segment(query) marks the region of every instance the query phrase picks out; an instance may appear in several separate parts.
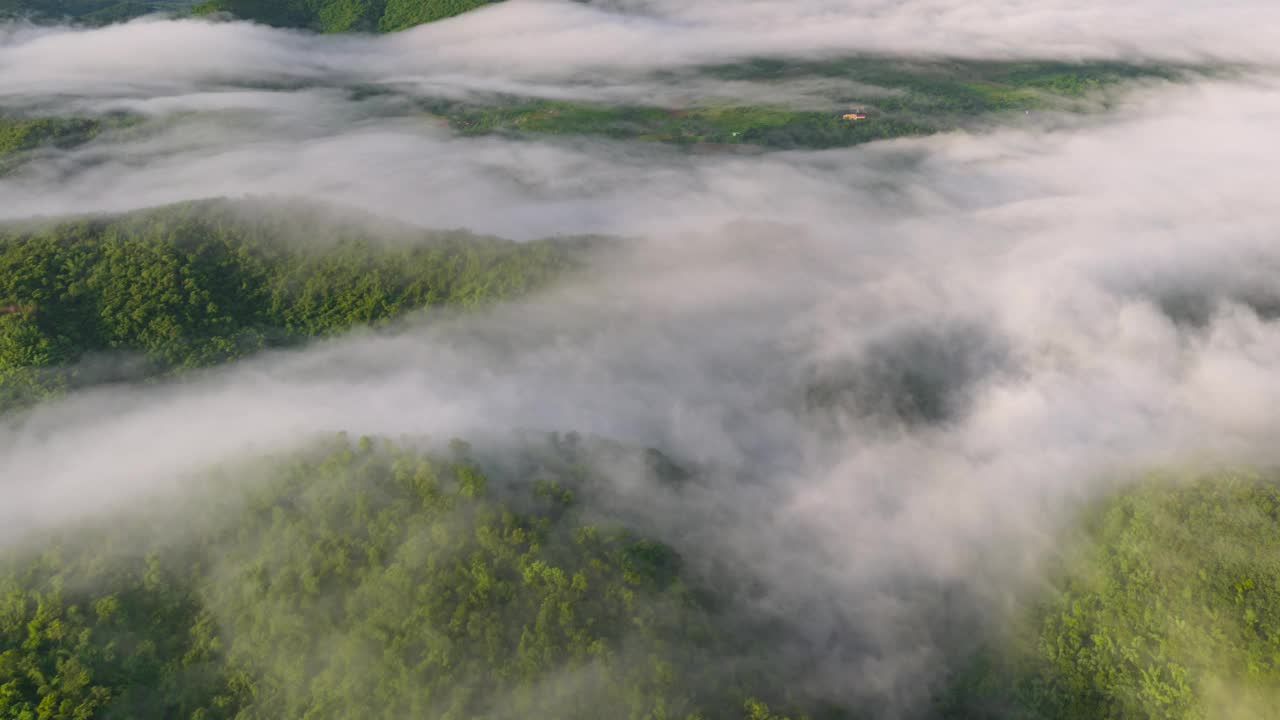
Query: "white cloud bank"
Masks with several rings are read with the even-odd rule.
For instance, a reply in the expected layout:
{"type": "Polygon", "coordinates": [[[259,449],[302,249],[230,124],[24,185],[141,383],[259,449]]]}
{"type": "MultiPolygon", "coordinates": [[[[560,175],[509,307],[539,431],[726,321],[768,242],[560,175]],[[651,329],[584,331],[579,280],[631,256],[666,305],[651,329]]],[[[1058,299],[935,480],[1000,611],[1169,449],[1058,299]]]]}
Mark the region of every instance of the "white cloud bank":
{"type": "Polygon", "coordinates": [[[603,229],[643,237],[629,257],[587,283],[479,318],[377,338],[360,336],[298,353],[265,357],[174,388],[101,392],[48,406],[0,440],[0,482],[11,501],[0,510],[0,525],[10,530],[81,520],[198,467],[257,448],[287,447],[319,432],[456,435],[534,428],[603,434],[721,468],[725,485],[668,516],[668,533],[724,553],[771,581],[765,601],[824,632],[853,626],[877,649],[831,665],[832,672],[882,673],[890,697],[935,660],[916,608],[895,589],[904,576],[957,582],[997,603],[1015,569],[1036,559],[1072,501],[1095,492],[1109,475],[1163,463],[1274,461],[1280,394],[1280,326],[1269,313],[1280,264],[1271,178],[1280,156],[1272,137],[1280,117],[1280,95],[1270,80],[1174,87],[1146,95],[1114,116],[1050,132],[1025,128],[897,142],[855,150],[730,159],[692,158],[628,148],[448,140],[389,128],[210,156],[158,153],[131,167],[109,164],[56,184],[6,183],[0,197],[46,209],[124,205],[231,191],[274,191],[329,198],[427,223],[531,231],[603,229]],[[825,420],[803,410],[805,393],[819,379],[836,388],[841,410],[825,420]],[[1181,315],[1174,301],[1189,297],[1207,308],[1201,317],[1181,315]],[[943,409],[921,421],[909,408],[935,399],[943,409]],[[763,495],[736,488],[742,477],[764,478],[763,495]],[[802,554],[778,540],[803,537],[802,554]]]}
{"type": "Polygon", "coordinates": [[[1280,396],[1280,326],[1271,314],[1280,265],[1274,177],[1280,162],[1280,91],[1269,76],[1150,89],[1107,116],[823,152],[715,159],[623,144],[458,140],[326,91],[213,93],[218,83],[428,75],[507,65],[556,73],[613,64],[669,65],[760,52],[831,50],[1277,61],[1279,10],[1270,3],[1105,3],[649,3],[640,17],[569,4],[518,1],[392,38],[323,39],[247,26],[149,21],[89,32],[14,30],[0,45],[0,97],[19,102],[114,97],[131,103],[235,108],[134,140],[50,154],[0,182],[0,216],[124,209],[213,195],[275,193],[331,200],[430,226],[462,226],[519,237],[598,230],[641,237],[628,258],[578,286],[482,317],[380,337],[357,336],[297,353],[267,356],[176,387],[103,391],[48,405],[0,436],[0,525],[11,536],[36,527],[84,521],[193,469],[258,448],[289,447],[317,432],[454,435],[531,428],[602,434],[714,465],[725,475],[717,492],[669,508],[668,533],[723,553],[770,582],[763,601],[806,620],[816,638],[835,628],[855,627],[874,650],[830,664],[832,688],[851,675],[882,680],[892,698],[935,659],[917,607],[894,592],[903,577],[971,582],[969,591],[997,604],[1021,563],[1034,560],[1072,500],[1093,493],[1107,475],[1161,463],[1274,461],[1280,396]],[[819,380],[836,389],[837,413],[804,412],[805,393],[819,380]],[[745,476],[764,481],[757,493],[734,485],[745,476]],[[923,419],[909,411],[937,401],[923,419]],[[1179,312],[1186,298],[1203,313],[1179,312]]]}
{"type": "Polygon", "coordinates": [[[457,88],[500,87],[515,81],[617,80],[616,73],[732,61],[755,56],[811,57],[862,53],[975,59],[1022,58],[1263,64],[1280,64],[1280,6],[1266,0],[1217,0],[1108,2],[1104,0],[988,0],[977,3],[958,0],[726,0],[581,4],[569,0],[511,0],[455,18],[384,37],[318,36],[245,24],[147,18],[101,29],[39,28],[15,25],[0,28],[0,99],[63,94],[96,97],[127,97],[142,93],[180,92],[192,87],[251,82],[359,82],[457,88]]]}

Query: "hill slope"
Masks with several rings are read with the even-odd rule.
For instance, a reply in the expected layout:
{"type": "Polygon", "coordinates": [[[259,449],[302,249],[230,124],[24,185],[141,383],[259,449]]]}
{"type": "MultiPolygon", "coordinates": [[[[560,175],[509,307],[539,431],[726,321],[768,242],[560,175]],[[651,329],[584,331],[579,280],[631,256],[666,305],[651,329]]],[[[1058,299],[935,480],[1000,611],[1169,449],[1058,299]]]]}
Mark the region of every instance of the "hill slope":
{"type": "Polygon", "coordinates": [[[391,32],[457,15],[498,0],[22,0],[0,0],[0,17],[15,16],[55,21],[69,20],[94,25],[122,21],[155,12],[192,13],[198,14],[229,13],[239,18],[276,26],[313,29],[321,32],[374,31],[391,32]]]}
{"type": "Polygon", "coordinates": [[[1280,485],[1274,476],[1225,474],[1191,481],[1166,477],[1151,480],[1098,504],[1084,518],[1079,539],[1071,540],[1049,590],[1035,598],[1026,617],[1010,628],[1011,643],[974,663],[957,684],[950,714],[965,718],[1036,718],[1042,720],[1260,720],[1271,717],[1280,702],[1280,485]]]}
{"type": "Polygon", "coordinates": [[[195,0],[0,0],[0,17],[16,16],[55,21],[70,20],[95,25],[122,21],[155,12],[183,12],[189,9],[195,0]]]}
{"type": "Polygon", "coordinates": [[[555,451],[559,467],[532,468],[510,488],[495,485],[461,442],[440,454],[341,438],[318,451],[256,467],[233,466],[208,478],[208,493],[178,519],[153,515],[105,533],[72,534],[42,545],[34,554],[8,552],[0,559],[0,717],[345,718],[458,718],[595,720],[607,706],[609,717],[684,720],[780,720],[753,693],[785,698],[784,668],[771,668],[768,653],[758,654],[686,584],[677,552],[587,513],[575,498],[585,483],[569,449],[555,451]]]}
{"type": "Polygon", "coordinates": [[[226,12],[240,18],[277,26],[308,28],[322,32],[369,31],[391,32],[461,14],[497,0],[208,0],[196,6],[195,12],[199,14],[226,12]]]}
{"type": "Polygon", "coordinates": [[[109,379],[113,370],[70,367],[91,354],[124,353],[141,359],[127,373],[148,375],[225,362],[258,350],[340,332],[357,325],[383,322],[418,308],[444,305],[466,307],[524,294],[543,286],[576,264],[581,243],[562,241],[513,242],[461,232],[435,233],[338,216],[321,208],[247,202],[211,201],[179,205],[104,219],[73,219],[52,223],[0,226],[0,411],[70,387],[109,379]]]}

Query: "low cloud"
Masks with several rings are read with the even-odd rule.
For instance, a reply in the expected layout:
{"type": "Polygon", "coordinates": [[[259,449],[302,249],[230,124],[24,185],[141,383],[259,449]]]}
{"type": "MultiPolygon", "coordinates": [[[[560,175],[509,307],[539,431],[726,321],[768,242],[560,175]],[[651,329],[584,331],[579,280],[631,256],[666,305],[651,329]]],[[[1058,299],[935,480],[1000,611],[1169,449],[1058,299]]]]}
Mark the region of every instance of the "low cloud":
{"type": "Polygon", "coordinates": [[[209,183],[239,158],[227,152],[196,164],[167,149],[136,169],[45,187],[49,211],[145,196],[147,186],[187,195],[268,189],[347,201],[373,211],[494,230],[607,230],[642,238],[593,277],[537,300],[464,319],[330,342],[304,351],[270,355],[167,388],[98,391],[43,407],[4,434],[0,478],[12,498],[0,521],[8,529],[77,521],[226,457],[296,445],[323,432],[480,436],[527,430],[584,432],[662,449],[681,461],[711,468],[715,484],[661,523],[668,540],[738,562],[743,571],[768,580],[762,605],[801,621],[814,638],[854,632],[863,651],[833,655],[826,691],[836,692],[841,672],[878,674],[885,697],[906,697],[905,685],[941,657],[918,620],[937,609],[900,592],[903,582],[956,583],[995,608],[1042,554],[1072,503],[1090,496],[1112,478],[1152,465],[1273,460],[1280,325],[1240,297],[1280,267],[1266,175],[1279,159],[1268,139],[1280,115],[1273,84],[1258,82],[1175,87],[1148,95],[1113,117],[1052,132],[1022,129],[904,141],[853,150],[740,159],[697,158],[621,147],[447,140],[420,133],[354,133],[280,155],[244,153],[244,174],[209,183]],[[1213,298],[1209,311],[1190,326],[1169,314],[1161,297],[1182,290],[1213,298]],[[816,381],[830,378],[874,393],[835,393],[818,412],[806,404],[816,381]],[[912,414],[912,381],[949,400],[945,413],[912,414]],[[1223,110],[1208,120],[1196,110],[1207,105],[1223,110]]]}
{"type": "Polygon", "coordinates": [[[388,39],[325,39],[246,26],[146,21],[105,31],[15,30],[0,48],[0,97],[52,97],[52,86],[89,103],[107,96],[165,116],[171,103],[217,111],[42,157],[0,181],[2,216],[121,210],[207,196],[274,193],[337,202],[420,225],[465,227],[519,238],[600,231],[634,238],[592,274],[528,302],[434,324],[411,321],[390,333],[363,332],[293,352],[269,354],[167,386],[89,391],[6,420],[0,446],[0,522],[9,540],[37,528],[83,522],[229,457],[298,446],[325,432],[481,437],[528,431],[578,431],[662,451],[706,472],[706,484],[677,498],[645,485],[618,488],[661,538],[727,563],[762,583],[759,604],[797,626],[795,652],[816,666],[813,691],[844,700],[851,683],[898,708],[909,708],[915,683],[940,671],[945,653],[935,590],[953,587],[978,616],[997,613],[1043,557],[1072,507],[1128,474],[1157,465],[1274,462],[1280,330],[1267,290],[1280,280],[1273,189],[1280,96],[1270,75],[1147,87],[1102,116],[1044,117],[1022,126],[881,143],[849,150],[706,158],[634,143],[462,139],[390,113],[376,103],[317,88],[214,95],[208,83],[390,73],[388,57],[413,59],[397,71],[408,76],[440,57],[471,69],[505,51],[520,61],[568,31],[580,46],[549,53],[533,66],[623,64],[629,52],[667,65],[735,56],[744,29],[757,27],[760,52],[799,52],[801,42],[899,52],[1128,57],[1273,61],[1269,3],[1193,4],[1161,24],[1154,5],[1040,4],[1035,12],[994,5],[965,9],[947,4],[747,3],[732,17],[725,4],[588,6],[519,1],[388,39]],[[173,51],[172,63],[135,64],[111,44],[169,33],[186,43],[225,42],[226,66],[173,51]],[[90,51],[120,78],[96,97],[90,51]],[[494,38],[520,25],[531,32],[502,46],[494,38]],[[37,74],[39,59],[62,60],[37,74]]]}
{"type": "MultiPolygon", "coordinates": [[[[1032,5],[1004,0],[977,5],[949,0],[847,3],[826,0],[594,3],[566,0],[510,0],[455,18],[387,36],[323,36],[244,23],[146,18],[98,29],[47,28],[20,24],[0,25],[0,100],[10,105],[40,98],[122,99],[255,85],[373,85],[432,95],[469,95],[482,91],[558,96],[645,99],[647,93],[669,96],[680,78],[668,76],[657,83],[650,74],[758,57],[811,58],[864,55],[922,58],[1105,60],[1191,64],[1265,66],[1280,62],[1280,9],[1265,0],[1184,3],[1172,14],[1162,0],[1142,0],[1118,6],[1101,0],[1040,2],[1032,5]]],[[[701,97],[723,91],[758,99],[761,90],[749,85],[713,87],[693,76],[680,94],[701,97]]],[[[857,89],[827,81],[825,91],[857,89]]],[[[809,92],[806,101],[815,103],[823,93],[809,92]]]]}

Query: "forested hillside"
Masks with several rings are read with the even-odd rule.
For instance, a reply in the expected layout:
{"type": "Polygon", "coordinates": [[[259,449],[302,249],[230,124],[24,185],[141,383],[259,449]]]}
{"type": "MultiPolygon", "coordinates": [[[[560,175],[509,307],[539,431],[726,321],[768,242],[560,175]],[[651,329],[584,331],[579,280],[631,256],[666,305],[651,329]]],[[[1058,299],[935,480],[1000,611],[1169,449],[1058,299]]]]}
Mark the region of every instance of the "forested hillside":
{"type": "Polygon", "coordinates": [[[630,718],[781,720],[761,698],[787,702],[787,668],[775,666],[766,647],[753,650],[750,635],[688,584],[677,551],[591,515],[576,498],[592,483],[608,482],[575,457],[574,444],[553,443],[517,477],[493,483],[465,443],[454,442],[448,454],[427,453],[385,443],[339,438],[308,454],[255,465],[233,464],[207,478],[194,500],[201,509],[193,526],[164,513],[148,513],[111,531],[70,533],[6,554],[0,562],[0,718],[450,718],[569,719],[630,718]]]}
{"type": "Polygon", "coordinates": [[[771,83],[783,86],[789,81],[811,81],[816,76],[833,83],[849,83],[861,91],[831,90],[824,99],[830,110],[695,101],[682,107],[628,105],[500,96],[488,102],[424,99],[418,104],[464,137],[498,133],[514,137],[594,135],[617,139],[661,142],[690,147],[710,146],[722,150],[736,147],[774,150],[844,148],[884,139],[924,135],[987,124],[1002,116],[1020,116],[1030,112],[1077,112],[1096,109],[1099,94],[1126,81],[1175,80],[1180,74],[1176,67],[1108,62],[1078,63],[1050,62],[1007,63],[960,61],[906,62],[890,58],[857,57],[819,63],[760,60],[699,68],[696,75],[724,81],[771,83]],[[855,111],[863,117],[854,121],[844,116],[855,111]]]}
{"type": "Polygon", "coordinates": [[[127,123],[126,119],[118,117],[92,118],[84,117],[24,117],[0,115],[0,176],[14,169],[34,151],[43,147],[62,148],[74,147],[92,139],[107,128],[127,123]]]}
{"type": "Polygon", "coordinates": [[[1225,473],[1200,478],[1156,477],[1093,506],[1065,540],[1051,589],[1034,591],[1027,614],[1010,622],[1006,644],[977,659],[961,673],[950,699],[942,705],[958,717],[1009,717],[1010,708],[1020,709],[1013,717],[1073,720],[1085,718],[1171,720],[1263,720],[1280,707],[1280,481],[1270,475],[1225,473]]]}
{"type": "Polygon", "coordinates": [[[1109,0],[0,0],[0,720],[1278,720],[1280,712],[1280,227],[1274,180],[1280,161],[1280,1],[1109,0]]]}
{"type": "MultiPolygon", "coordinates": [[[[1002,118],[1030,112],[1082,112],[1096,109],[1099,94],[1130,81],[1178,80],[1183,74],[1177,67],[1106,62],[1080,63],[1048,62],[994,63],[946,61],[907,63],[889,58],[865,57],[834,60],[822,64],[758,60],[735,65],[702,67],[693,72],[696,77],[784,86],[789,80],[817,76],[832,82],[855,83],[865,91],[833,93],[823,100],[829,110],[702,99],[669,105],[557,100],[501,94],[463,100],[427,96],[411,98],[412,116],[426,126],[443,125],[463,137],[497,135],[515,138],[592,136],[624,141],[659,142],[696,150],[764,150],[825,149],[855,146],[878,140],[927,135],[962,128],[981,127],[1002,118]],[[843,116],[853,109],[865,117],[854,122],[843,116]]],[[[17,168],[39,148],[73,148],[108,131],[133,128],[129,135],[117,132],[115,139],[137,138],[164,128],[166,122],[199,119],[198,114],[175,119],[117,112],[98,116],[34,117],[0,114],[0,175],[17,168]]],[[[340,90],[356,96],[398,97],[390,88],[344,87],[340,90]]]]}
{"type": "Polygon", "coordinates": [[[458,15],[497,0],[0,0],[0,18],[7,16],[27,17],[51,21],[68,19],[87,24],[96,25],[123,21],[154,12],[207,14],[228,13],[238,18],[277,26],[303,28],[324,32],[372,31],[391,32],[458,15]]]}
{"type": "Polygon", "coordinates": [[[143,15],[158,12],[181,12],[189,9],[196,0],[0,0],[0,18],[8,16],[25,17],[48,21],[72,20],[91,25],[98,25],[124,21],[143,15]]]}
{"type": "Polygon", "coordinates": [[[583,261],[583,241],[554,240],[517,243],[460,232],[430,233],[342,216],[321,206],[213,201],[187,204],[113,217],[12,224],[0,227],[0,408],[11,407],[79,385],[117,378],[145,376],[230,361],[264,348],[278,347],[364,325],[380,323],[420,308],[435,306],[470,307],[531,292],[583,261]],[[78,365],[91,356],[99,362],[78,365]]]}
{"type": "Polygon", "coordinates": [[[225,12],[240,18],[278,26],[308,28],[322,32],[374,31],[391,32],[461,14],[497,0],[207,0],[195,6],[194,12],[198,14],[225,12]]]}
{"type": "MultiPolygon", "coordinates": [[[[789,708],[817,718],[861,718],[857,708],[833,709],[795,692],[803,667],[779,665],[770,649],[780,628],[754,616],[729,587],[692,574],[676,548],[631,532],[595,500],[615,482],[579,438],[557,438],[502,459],[455,440],[447,452],[341,437],[292,458],[229,463],[192,487],[199,514],[158,501],[107,530],[66,532],[5,552],[0,566],[0,717],[599,718],[602,706],[620,718],[782,720],[767,708],[789,708]]],[[[1008,639],[975,656],[952,657],[954,678],[933,703],[947,720],[982,718],[1205,720],[1268,718],[1280,681],[1279,485],[1272,479],[1223,475],[1180,485],[1146,484],[1099,503],[1082,518],[1083,534],[1067,544],[1053,588],[1034,593],[1021,616],[1008,618],[1008,639]]],[[[696,482],[664,460],[668,482],[696,482]]]]}

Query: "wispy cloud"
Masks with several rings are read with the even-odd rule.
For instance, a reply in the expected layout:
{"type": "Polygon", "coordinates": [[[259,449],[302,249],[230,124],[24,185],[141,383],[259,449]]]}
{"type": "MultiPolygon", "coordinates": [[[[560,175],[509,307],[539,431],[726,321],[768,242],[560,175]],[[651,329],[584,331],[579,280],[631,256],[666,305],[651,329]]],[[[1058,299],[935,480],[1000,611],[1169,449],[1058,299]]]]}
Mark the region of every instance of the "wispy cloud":
{"type": "Polygon", "coordinates": [[[708,489],[676,500],[647,485],[631,499],[666,540],[728,558],[765,584],[761,603],[795,619],[811,657],[826,657],[820,638],[854,632],[861,644],[833,653],[814,683],[839,696],[855,674],[891,698],[939,663],[930,605],[902,587],[912,581],[954,583],[992,609],[1041,555],[1072,502],[1096,493],[1107,477],[1162,463],[1274,460],[1280,336],[1269,294],[1280,268],[1272,179],[1279,161],[1280,92],[1267,74],[1138,90],[1110,113],[818,153],[706,158],[626,143],[460,139],[364,101],[324,88],[245,91],[251,80],[338,85],[334,77],[387,79],[508,64],[552,75],[603,65],[675,65],[751,53],[866,50],[1000,56],[1156,57],[1275,62],[1276,11],[1268,2],[1190,3],[1171,16],[1161,3],[866,3],[802,2],[590,5],[518,1],[391,38],[324,39],[237,24],[143,22],[101,31],[13,30],[0,47],[0,98],[123,103],[160,117],[181,108],[201,111],[135,137],[50,154],[0,182],[0,213],[7,216],[134,208],[202,196],[277,193],[334,201],[429,226],[460,226],[517,237],[601,230],[637,238],[594,275],[529,303],[385,335],[360,334],[297,352],[262,357],[172,386],[102,390],[44,406],[0,435],[0,525],[12,537],[34,527],[79,522],[225,458],[296,445],[323,431],[476,436],[528,429],[583,431],[653,447],[709,469],[708,489]]]}

